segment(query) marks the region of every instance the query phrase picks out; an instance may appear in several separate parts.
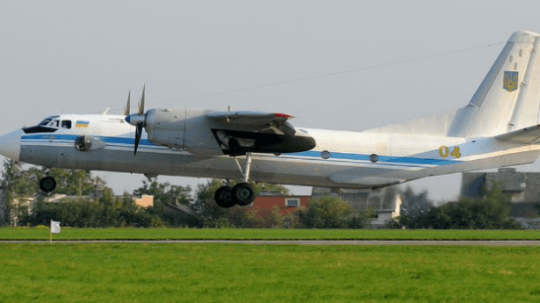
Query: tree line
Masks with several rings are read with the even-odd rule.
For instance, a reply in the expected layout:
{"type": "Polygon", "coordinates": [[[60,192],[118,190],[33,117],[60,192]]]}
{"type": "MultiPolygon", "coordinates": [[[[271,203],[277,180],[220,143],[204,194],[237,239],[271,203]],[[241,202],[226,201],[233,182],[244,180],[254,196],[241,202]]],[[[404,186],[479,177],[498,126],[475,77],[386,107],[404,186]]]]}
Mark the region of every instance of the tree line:
{"type": "MultiPolygon", "coordinates": [[[[173,185],[167,182],[159,183],[156,178],[143,181],[141,186],[133,191],[133,196],[152,195],[154,199],[153,207],[143,208],[136,205],[131,195],[115,196],[104,180],[85,171],[53,168],[48,170],[32,167],[25,169],[18,163],[11,160],[5,160],[1,184],[2,194],[0,201],[0,225],[12,225],[15,218],[17,225],[48,225],[50,220],[61,221],[63,226],[84,227],[121,227],[125,226],[146,227],[175,226],[202,227],[275,228],[361,228],[367,224],[369,213],[354,211],[351,205],[335,197],[327,197],[310,201],[310,208],[301,208],[289,215],[282,215],[278,207],[268,211],[258,211],[253,208],[236,206],[227,210],[217,206],[213,199],[215,191],[224,184],[219,180],[210,180],[193,190],[188,186],[173,185]],[[55,193],[77,197],[66,199],[60,203],[47,202],[51,195],[39,191],[38,180],[47,174],[55,178],[57,182],[55,193]],[[179,204],[189,207],[193,214],[166,211],[167,204],[179,204]],[[29,198],[33,204],[30,210],[25,203],[14,203],[29,198]]],[[[253,184],[256,194],[267,191],[283,195],[289,195],[288,189],[280,185],[261,183],[253,184]]]]}
{"type": "Polygon", "coordinates": [[[387,226],[391,228],[430,229],[520,229],[521,225],[516,221],[509,217],[511,209],[511,205],[508,198],[503,192],[499,186],[495,185],[492,189],[488,191],[484,189],[482,197],[478,198],[461,198],[455,202],[451,202],[436,206],[427,198],[427,192],[423,192],[416,194],[408,187],[402,194],[403,203],[401,209],[401,216],[394,219],[388,222],[387,226]]]}
{"type": "MultiPolygon", "coordinates": [[[[214,193],[224,183],[219,180],[211,180],[199,185],[193,190],[188,186],[173,185],[167,182],[159,183],[156,178],[143,181],[141,186],[132,192],[132,196],[152,195],[154,199],[154,206],[146,208],[138,207],[130,195],[116,196],[101,178],[92,176],[89,172],[65,169],[42,169],[35,167],[25,169],[18,163],[11,160],[5,160],[1,183],[2,193],[0,200],[0,225],[12,225],[15,218],[18,225],[48,225],[51,219],[62,222],[63,226],[84,227],[121,227],[125,226],[146,227],[173,226],[199,227],[278,228],[364,228],[373,216],[373,210],[355,211],[350,204],[335,196],[324,196],[318,199],[311,199],[308,208],[301,208],[288,215],[282,215],[278,207],[268,211],[259,211],[250,207],[235,207],[227,209],[217,206],[213,199],[214,193]],[[69,195],[78,197],[58,203],[47,202],[49,195],[39,191],[38,180],[47,174],[54,177],[57,181],[56,193],[69,195]],[[183,205],[191,209],[192,214],[167,211],[167,204],[183,205]],[[23,204],[14,202],[27,197],[34,201],[31,211],[23,204]]],[[[386,223],[388,228],[431,229],[520,229],[520,225],[509,217],[510,205],[506,196],[496,187],[477,199],[463,198],[456,202],[435,206],[428,198],[427,192],[416,193],[408,187],[401,191],[402,201],[401,216],[386,223]]],[[[266,191],[289,195],[288,189],[280,185],[262,184],[253,184],[256,194],[266,191]]]]}

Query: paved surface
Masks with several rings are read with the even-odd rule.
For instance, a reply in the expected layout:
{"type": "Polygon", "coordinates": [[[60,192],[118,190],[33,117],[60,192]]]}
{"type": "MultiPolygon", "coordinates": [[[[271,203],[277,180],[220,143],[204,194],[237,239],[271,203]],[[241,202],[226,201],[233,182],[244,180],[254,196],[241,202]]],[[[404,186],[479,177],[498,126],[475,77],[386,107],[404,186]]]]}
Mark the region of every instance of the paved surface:
{"type": "MultiPolygon", "coordinates": [[[[540,246],[540,241],[507,240],[503,241],[452,241],[444,240],[436,241],[428,240],[424,241],[418,240],[393,240],[389,241],[385,240],[92,240],[70,241],[63,241],[55,240],[53,244],[74,244],[97,243],[142,243],[147,244],[151,243],[168,244],[237,244],[260,245],[361,245],[365,246],[374,245],[393,245],[440,246],[540,246]]],[[[25,243],[48,244],[49,241],[5,241],[0,241],[1,244],[12,243],[25,243]]]]}

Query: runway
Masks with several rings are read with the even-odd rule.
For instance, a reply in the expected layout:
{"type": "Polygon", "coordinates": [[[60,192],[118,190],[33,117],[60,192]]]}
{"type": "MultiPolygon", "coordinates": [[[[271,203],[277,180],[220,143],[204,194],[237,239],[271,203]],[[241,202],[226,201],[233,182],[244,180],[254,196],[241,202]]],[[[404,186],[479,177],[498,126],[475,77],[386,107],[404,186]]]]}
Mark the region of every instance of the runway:
{"type": "MultiPolygon", "coordinates": [[[[52,244],[116,244],[120,243],[139,244],[222,244],[265,245],[324,245],[322,246],[335,245],[380,246],[488,246],[511,247],[536,246],[540,246],[540,241],[506,240],[500,240],[488,241],[484,240],[474,241],[459,241],[439,240],[441,241],[427,240],[423,241],[419,240],[82,240],[78,241],[68,240],[54,240],[52,244]]],[[[2,240],[0,244],[15,244],[19,243],[40,244],[50,244],[48,240],[2,240]]]]}

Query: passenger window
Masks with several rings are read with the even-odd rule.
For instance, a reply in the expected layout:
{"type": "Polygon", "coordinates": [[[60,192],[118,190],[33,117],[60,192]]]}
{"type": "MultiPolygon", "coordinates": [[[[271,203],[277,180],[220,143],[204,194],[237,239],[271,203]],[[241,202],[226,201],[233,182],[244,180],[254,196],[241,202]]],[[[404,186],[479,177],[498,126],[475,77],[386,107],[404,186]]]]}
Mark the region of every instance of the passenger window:
{"type": "Polygon", "coordinates": [[[61,124],[62,128],[67,129],[71,129],[71,120],[63,120],[61,124]]]}

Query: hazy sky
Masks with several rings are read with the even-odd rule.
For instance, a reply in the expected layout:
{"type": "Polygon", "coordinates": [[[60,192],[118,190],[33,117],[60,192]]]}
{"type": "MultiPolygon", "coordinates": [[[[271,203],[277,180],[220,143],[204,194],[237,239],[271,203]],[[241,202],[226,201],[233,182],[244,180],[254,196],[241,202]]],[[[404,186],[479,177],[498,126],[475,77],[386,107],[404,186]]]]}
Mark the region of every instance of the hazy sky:
{"type": "MultiPolygon", "coordinates": [[[[0,92],[3,102],[0,132],[5,133],[25,125],[33,125],[47,115],[62,113],[95,113],[110,107],[120,114],[130,88],[137,99],[145,82],[147,87],[147,107],[187,107],[197,108],[253,110],[285,112],[297,116],[292,122],[295,126],[344,130],[359,130],[446,111],[466,105],[510,35],[517,30],[540,31],[540,1],[364,1],[340,0],[204,1],[10,1],[0,0],[0,92]],[[353,72],[278,85],[264,86],[273,83],[357,69],[353,72]],[[421,60],[406,61],[413,58],[426,58],[421,60]],[[263,88],[241,89],[259,86],[263,88]]],[[[411,182],[416,189],[427,188],[434,199],[451,199],[457,196],[461,174],[411,182]]],[[[100,173],[118,193],[140,186],[141,175],[100,173]]],[[[160,181],[194,185],[203,180],[159,177],[160,181]]],[[[540,163],[521,168],[540,172],[540,163]]],[[[297,193],[307,193],[306,189],[297,189],[297,193]]]]}

